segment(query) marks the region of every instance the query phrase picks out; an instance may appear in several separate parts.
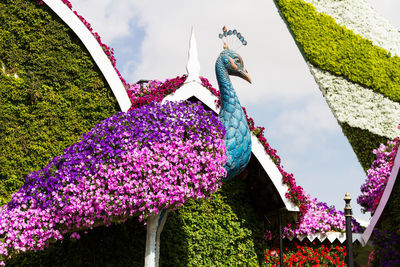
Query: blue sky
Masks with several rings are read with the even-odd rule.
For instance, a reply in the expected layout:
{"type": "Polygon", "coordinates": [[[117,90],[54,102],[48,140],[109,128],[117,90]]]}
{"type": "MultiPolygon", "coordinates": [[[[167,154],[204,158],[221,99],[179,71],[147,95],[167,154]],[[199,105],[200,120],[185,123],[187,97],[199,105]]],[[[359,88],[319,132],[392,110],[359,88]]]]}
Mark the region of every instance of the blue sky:
{"type": "MultiPolygon", "coordinates": [[[[344,193],[348,191],[353,199],[352,204],[354,215],[358,218],[368,221],[369,215],[360,213],[360,206],[356,204],[356,199],[360,192],[359,188],[366,177],[339,125],[330,110],[310,73],[306,64],[281,18],[272,0],[267,1],[219,0],[190,1],[184,0],[156,1],[124,0],[70,0],[74,8],[89,21],[105,42],[115,49],[118,68],[129,82],[135,82],[141,79],[155,79],[162,80],[186,73],[187,53],[191,27],[194,25],[201,68],[201,75],[208,78],[213,85],[217,86],[214,70],[215,61],[222,48],[221,42],[217,37],[223,25],[238,29],[246,38],[248,45],[238,50],[253,81],[251,85],[234,77],[233,82],[242,105],[246,107],[250,116],[254,118],[256,125],[265,127],[267,141],[278,151],[286,171],[294,173],[297,183],[301,185],[314,197],[340,209],[344,207],[344,193]]],[[[392,0],[369,0],[372,6],[400,29],[400,18],[397,13],[400,8],[400,1],[392,0]]]]}

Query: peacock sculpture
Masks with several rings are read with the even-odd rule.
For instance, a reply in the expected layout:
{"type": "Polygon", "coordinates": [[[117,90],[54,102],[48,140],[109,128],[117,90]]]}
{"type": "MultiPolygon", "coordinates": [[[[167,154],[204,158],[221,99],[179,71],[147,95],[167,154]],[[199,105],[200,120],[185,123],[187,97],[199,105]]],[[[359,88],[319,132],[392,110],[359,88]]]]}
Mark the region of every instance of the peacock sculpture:
{"type": "MultiPolygon", "coordinates": [[[[221,99],[221,105],[219,118],[226,130],[225,142],[227,159],[224,166],[227,171],[226,179],[229,179],[239,174],[246,166],[250,160],[251,152],[251,135],[244,112],[231,82],[229,75],[237,76],[242,78],[251,83],[251,80],[244,66],[243,61],[240,55],[232,50],[224,42],[224,49],[218,57],[215,65],[216,75],[220,91],[221,99]]],[[[223,33],[219,35],[220,38],[232,36],[237,36],[243,45],[248,44],[237,30],[228,30],[224,26],[223,33]]]]}

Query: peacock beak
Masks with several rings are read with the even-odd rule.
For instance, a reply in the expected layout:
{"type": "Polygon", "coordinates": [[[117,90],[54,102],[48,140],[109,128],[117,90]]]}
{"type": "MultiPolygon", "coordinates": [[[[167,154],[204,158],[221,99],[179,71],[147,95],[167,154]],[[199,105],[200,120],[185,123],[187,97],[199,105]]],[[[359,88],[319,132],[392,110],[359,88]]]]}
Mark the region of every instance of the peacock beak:
{"type": "Polygon", "coordinates": [[[246,69],[243,69],[242,73],[241,71],[241,76],[239,76],[250,83],[252,83],[251,79],[246,69]]]}

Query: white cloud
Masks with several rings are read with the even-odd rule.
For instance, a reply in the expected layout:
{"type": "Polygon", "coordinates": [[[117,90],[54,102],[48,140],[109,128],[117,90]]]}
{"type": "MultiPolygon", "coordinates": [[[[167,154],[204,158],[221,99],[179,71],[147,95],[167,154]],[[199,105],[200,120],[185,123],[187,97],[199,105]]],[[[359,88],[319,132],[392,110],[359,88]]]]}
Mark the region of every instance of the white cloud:
{"type": "Polygon", "coordinates": [[[107,0],[96,1],[90,0],[74,0],[71,1],[73,8],[89,22],[94,30],[99,33],[103,41],[108,44],[114,39],[129,35],[130,30],[130,21],[134,19],[138,15],[133,5],[132,1],[126,0],[117,0],[119,1],[107,0]]]}
{"type": "Polygon", "coordinates": [[[272,137],[286,140],[284,146],[289,147],[292,153],[298,154],[308,150],[315,145],[316,141],[323,142],[323,137],[340,132],[339,127],[336,120],[328,107],[322,97],[316,94],[300,101],[301,105],[294,107],[286,106],[271,124],[271,128],[270,132],[272,137]]]}

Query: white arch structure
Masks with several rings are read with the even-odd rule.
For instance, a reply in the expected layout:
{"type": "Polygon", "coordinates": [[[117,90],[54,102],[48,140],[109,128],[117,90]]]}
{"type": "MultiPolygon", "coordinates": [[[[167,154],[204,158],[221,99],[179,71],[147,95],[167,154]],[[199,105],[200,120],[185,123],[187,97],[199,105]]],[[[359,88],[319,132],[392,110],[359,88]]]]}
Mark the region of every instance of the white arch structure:
{"type": "Polygon", "coordinates": [[[105,78],[118,102],[119,105],[122,111],[126,112],[130,108],[131,104],[130,100],[124,86],[109,59],[98,42],[92,34],[79,18],[60,0],[42,0],[74,31],[74,32],[84,45],[89,52],[105,78]]]}

